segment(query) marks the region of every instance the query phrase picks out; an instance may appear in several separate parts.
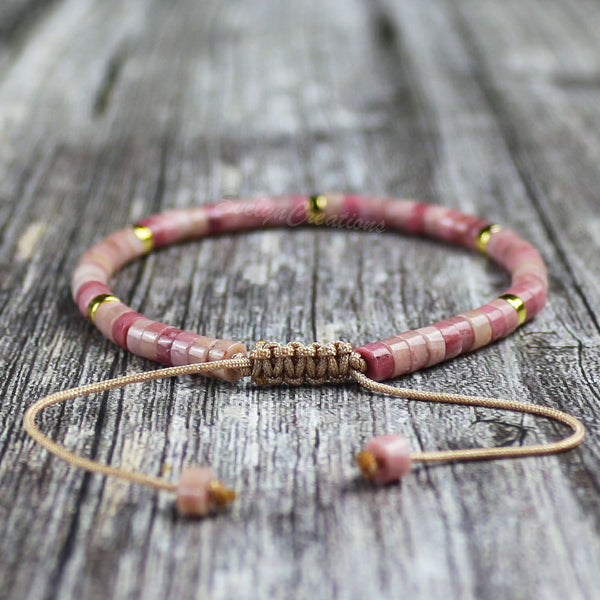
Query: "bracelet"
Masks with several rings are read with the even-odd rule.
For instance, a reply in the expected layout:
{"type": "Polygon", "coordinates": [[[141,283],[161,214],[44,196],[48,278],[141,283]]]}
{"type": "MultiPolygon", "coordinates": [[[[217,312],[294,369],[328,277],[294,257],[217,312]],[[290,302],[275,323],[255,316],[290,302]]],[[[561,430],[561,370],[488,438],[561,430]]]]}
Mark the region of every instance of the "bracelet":
{"type": "Polygon", "coordinates": [[[328,381],[339,383],[351,378],[372,391],[417,400],[452,403],[519,411],[554,419],[574,429],[572,435],[557,442],[513,448],[507,447],[412,453],[403,437],[391,434],[374,437],[355,458],[364,477],[380,484],[397,480],[410,471],[413,462],[429,463],[549,454],[570,449],[584,441],[584,427],[575,417],[552,408],[516,401],[409,390],[380,383],[478,349],[509,334],[534,316],[545,306],[548,288],[546,267],[538,251],[515,233],[480,218],[451,209],[409,200],[398,200],[338,194],[325,195],[272,197],[222,202],[169,211],[145,219],[111,235],[88,250],[79,261],[72,278],[72,294],[80,310],[107,338],[133,353],[168,366],[156,371],[131,375],[51,394],[33,404],[25,414],[24,425],[30,435],[48,449],[77,466],[177,494],[177,508],[184,515],[201,516],[232,501],[236,495],[216,479],[210,467],[183,467],[178,485],[158,478],[107,466],[74,454],[47,438],[36,425],[35,416],[46,407],[76,397],[143,381],[179,375],[198,373],[232,382],[249,375],[258,385],[318,385],[328,381]],[[314,225],[373,231],[393,230],[432,237],[484,253],[512,273],[511,287],[484,305],[436,323],[355,348],[347,342],[320,344],[258,342],[250,353],[241,342],[204,336],[148,319],[122,302],[109,288],[110,278],[124,265],[148,252],[174,243],[214,234],[269,227],[293,226],[314,225]]]}

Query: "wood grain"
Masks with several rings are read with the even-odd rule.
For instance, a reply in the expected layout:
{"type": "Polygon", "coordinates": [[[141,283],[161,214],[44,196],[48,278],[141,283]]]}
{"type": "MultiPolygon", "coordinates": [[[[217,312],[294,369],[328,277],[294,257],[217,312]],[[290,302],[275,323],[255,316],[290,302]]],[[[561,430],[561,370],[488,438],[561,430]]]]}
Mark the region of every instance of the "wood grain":
{"type": "MultiPolygon", "coordinates": [[[[0,424],[0,593],[2,599],[137,598],[363,598],[594,599],[600,586],[599,318],[598,206],[600,139],[600,7],[595,1],[459,0],[244,2],[120,2],[116,0],[18,1],[5,2],[0,10],[0,424]],[[71,468],[37,448],[20,428],[24,410],[35,398],[60,389],[153,366],[114,347],[78,315],[67,285],[78,256],[97,239],[146,214],[227,196],[343,190],[420,198],[477,213],[512,227],[538,247],[548,262],[552,284],[548,306],[537,319],[503,342],[406,378],[406,386],[527,399],[569,411],[584,420],[589,438],[582,449],[556,457],[420,468],[400,485],[375,490],[358,480],[351,456],[374,432],[401,431],[416,449],[521,444],[554,439],[562,432],[548,423],[497,411],[428,405],[375,396],[350,384],[316,389],[264,389],[196,380],[162,381],[45,410],[42,428],[70,448],[100,460],[176,477],[182,465],[207,461],[241,493],[232,510],[203,522],[182,522],[172,511],[170,498],[71,468]]],[[[121,297],[147,315],[194,331],[241,340],[347,340],[360,344],[454,314],[494,296],[508,277],[482,258],[439,244],[394,235],[297,229],[223,236],[160,251],[126,268],[114,281],[121,297]]]]}

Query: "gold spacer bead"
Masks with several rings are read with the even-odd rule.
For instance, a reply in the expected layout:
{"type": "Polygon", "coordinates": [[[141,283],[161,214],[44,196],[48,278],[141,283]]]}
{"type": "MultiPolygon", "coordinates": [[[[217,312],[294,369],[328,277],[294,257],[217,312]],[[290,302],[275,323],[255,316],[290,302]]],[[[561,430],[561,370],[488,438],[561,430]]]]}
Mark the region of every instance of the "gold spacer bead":
{"type": "Polygon", "coordinates": [[[524,301],[520,297],[513,294],[505,294],[498,297],[507,302],[517,311],[518,317],[518,324],[519,326],[525,322],[527,318],[527,310],[524,301]]]}
{"type": "Polygon", "coordinates": [[[100,306],[105,303],[115,301],[120,301],[120,299],[112,295],[106,294],[100,294],[91,300],[88,306],[88,317],[93,324],[95,323],[95,315],[100,306]]]}
{"type": "Polygon", "coordinates": [[[223,508],[234,501],[237,495],[235,491],[227,488],[220,480],[214,480],[209,484],[208,491],[209,495],[216,508],[220,509],[223,508]]]}
{"type": "Polygon", "coordinates": [[[371,480],[375,474],[378,468],[377,460],[375,456],[371,451],[367,450],[363,450],[355,455],[355,461],[359,467],[364,478],[368,480],[371,480]]]}
{"type": "Polygon", "coordinates": [[[148,253],[153,250],[154,246],[153,234],[151,229],[149,227],[138,225],[133,225],[133,230],[135,235],[143,244],[145,253],[148,253]]]}
{"type": "Polygon", "coordinates": [[[327,206],[327,197],[324,195],[315,195],[309,197],[308,204],[308,223],[315,225],[320,225],[325,221],[325,216],[323,212],[327,206]]]}
{"type": "Polygon", "coordinates": [[[476,245],[479,251],[483,253],[487,253],[487,246],[493,234],[498,232],[502,230],[502,226],[498,224],[490,224],[481,230],[478,234],[476,242],[476,245]]]}

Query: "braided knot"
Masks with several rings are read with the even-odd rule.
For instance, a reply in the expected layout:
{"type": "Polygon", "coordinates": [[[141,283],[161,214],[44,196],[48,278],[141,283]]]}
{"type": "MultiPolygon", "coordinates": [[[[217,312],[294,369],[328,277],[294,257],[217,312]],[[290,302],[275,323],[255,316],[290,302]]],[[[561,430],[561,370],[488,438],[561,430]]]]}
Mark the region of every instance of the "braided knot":
{"type": "Polygon", "coordinates": [[[326,344],[316,342],[306,345],[299,342],[291,342],[285,345],[274,342],[258,341],[248,356],[250,363],[250,375],[253,381],[259,385],[277,385],[283,383],[296,386],[304,384],[319,385],[328,382],[340,383],[347,380],[350,376],[352,370],[366,372],[366,364],[363,358],[355,351],[350,343],[338,341],[326,344]]]}

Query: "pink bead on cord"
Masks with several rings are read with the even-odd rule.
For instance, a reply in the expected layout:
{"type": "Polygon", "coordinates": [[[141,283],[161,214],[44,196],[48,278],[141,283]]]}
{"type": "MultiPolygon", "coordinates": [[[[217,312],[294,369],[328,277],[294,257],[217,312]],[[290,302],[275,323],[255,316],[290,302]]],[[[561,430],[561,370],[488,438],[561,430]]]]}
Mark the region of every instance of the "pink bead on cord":
{"type": "MultiPolygon", "coordinates": [[[[469,216],[453,209],[412,201],[338,194],[314,196],[263,197],[250,200],[231,200],[165,212],[142,220],[134,226],[114,233],[88,250],[81,258],[72,277],[72,293],[81,313],[92,320],[104,335],[131,352],[168,366],[213,361],[248,354],[245,345],[239,342],[204,336],[151,320],[136,312],[118,299],[109,288],[110,278],[124,265],[156,248],[213,234],[269,227],[291,227],[310,224],[375,231],[386,229],[428,236],[484,252],[512,273],[512,286],[498,297],[479,307],[425,327],[396,334],[383,340],[365,344],[355,349],[368,364],[367,376],[379,382],[416,371],[479,348],[508,335],[526,320],[533,318],[545,305],[548,287],[546,267],[539,253],[534,247],[514,233],[475,216],[469,216]]],[[[238,381],[240,373],[231,369],[225,369],[212,375],[228,381],[238,381]]]]}

